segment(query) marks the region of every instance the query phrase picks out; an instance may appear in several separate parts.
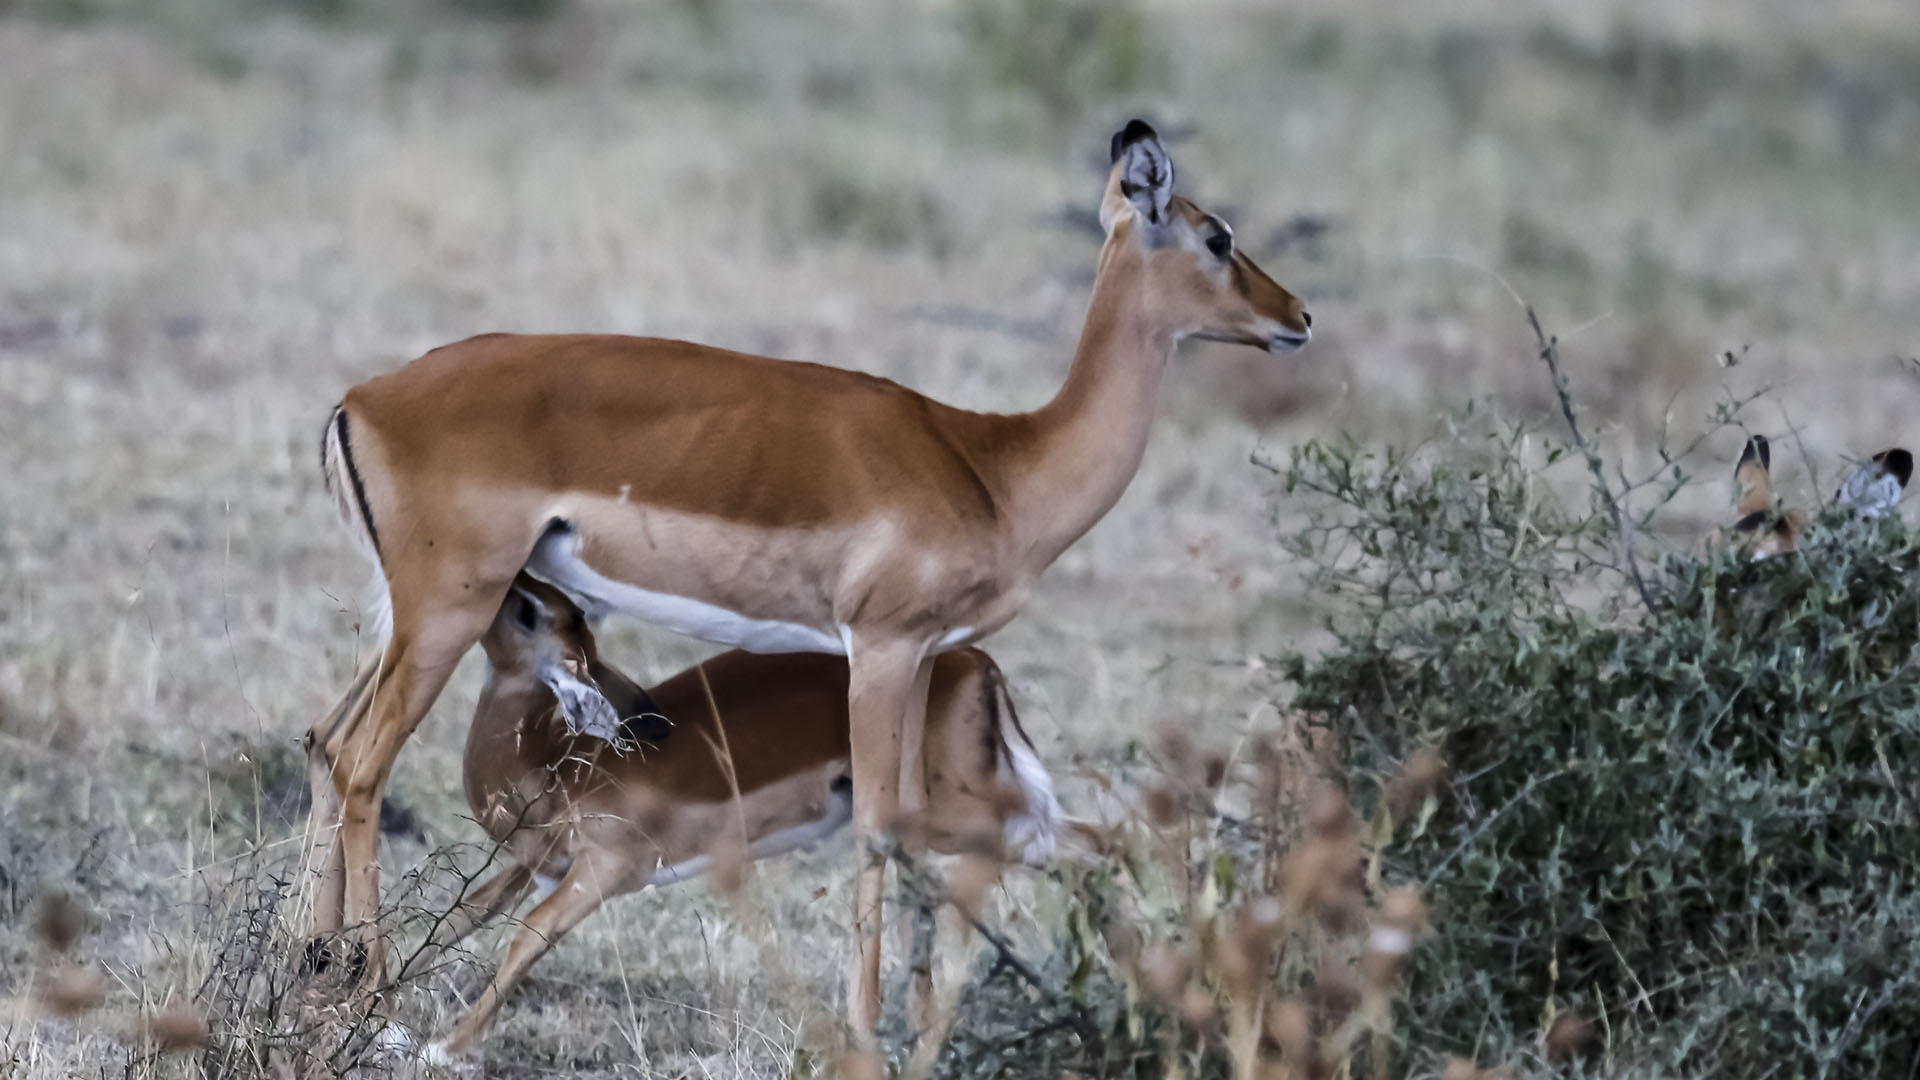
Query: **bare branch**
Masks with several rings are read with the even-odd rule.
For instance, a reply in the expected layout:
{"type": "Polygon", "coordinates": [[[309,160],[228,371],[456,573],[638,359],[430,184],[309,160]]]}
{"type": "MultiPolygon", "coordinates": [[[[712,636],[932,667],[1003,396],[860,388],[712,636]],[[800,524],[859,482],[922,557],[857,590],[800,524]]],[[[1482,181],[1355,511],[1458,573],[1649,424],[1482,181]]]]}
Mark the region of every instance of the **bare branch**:
{"type": "Polygon", "coordinates": [[[1596,496],[1608,506],[1617,533],[1625,546],[1629,575],[1646,609],[1652,612],[1656,606],[1650,590],[1640,572],[1633,548],[1630,528],[1605,476],[1604,463],[1598,452],[1581,432],[1568,387],[1568,381],[1560,367],[1557,353],[1558,339],[1546,336],[1533,306],[1527,305],[1526,314],[1539,346],[1539,356],[1549,369],[1555,394],[1575,446],[1583,456],[1593,477],[1596,496]]]}

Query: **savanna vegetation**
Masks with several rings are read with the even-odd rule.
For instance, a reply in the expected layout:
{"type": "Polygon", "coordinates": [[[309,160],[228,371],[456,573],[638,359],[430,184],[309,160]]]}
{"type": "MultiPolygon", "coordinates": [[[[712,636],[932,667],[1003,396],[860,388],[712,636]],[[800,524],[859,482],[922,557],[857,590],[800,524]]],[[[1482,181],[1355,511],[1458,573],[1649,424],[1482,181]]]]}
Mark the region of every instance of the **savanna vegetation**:
{"type": "MultiPolygon", "coordinates": [[[[0,881],[0,1076],[279,1076],[412,1067],[381,1052],[383,1027],[291,977],[302,899],[289,880],[306,781],[296,739],[339,693],[357,657],[359,566],[332,519],[313,459],[319,423],[344,386],[477,330],[594,329],[675,336],[874,371],[969,408],[1030,408],[1058,384],[1077,333],[1099,238],[1092,217],[1109,133],[1130,114],[1151,116],[1178,157],[1180,185],[1233,223],[1238,243],[1314,309],[1314,344],[1282,363],[1197,342],[1181,352],[1146,466],[1117,510],[1047,575],[1023,618],[990,641],[1091,853],[1044,870],[969,875],[958,898],[977,917],[933,1076],[1909,1076],[1919,1055],[1915,888],[1915,540],[1906,525],[1819,514],[1845,461],[1915,438],[1913,301],[1920,284],[1920,24],[1893,0],[1800,3],[1242,4],[1024,0],[942,3],[546,0],[15,0],[0,4],[0,881]],[[1730,514],[1729,472],[1749,431],[1772,435],[1780,497],[1816,513],[1801,551],[1755,564],[1705,540],[1730,514]]],[[[689,885],[614,902],[536,968],[488,1041],[474,1075],[806,1076],[876,1064],[839,1058],[840,959],[850,905],[847,851],[833,847],[755,871],[733,892],[689,885]]],[[[468,667],[400,760],[386,880],[402,953],[495,858],[466,814],[457,769],[478,671],[468,667]]],[[[484,935],[393,996],[397,1020],[442,1031],[498,939],[484,935]]],[[[703,656],[699,644],[610,623],[601,648],[647,679],[703,656]]],[[[893,1017],[887,1066],[910,1067],[893,1017]]]]}

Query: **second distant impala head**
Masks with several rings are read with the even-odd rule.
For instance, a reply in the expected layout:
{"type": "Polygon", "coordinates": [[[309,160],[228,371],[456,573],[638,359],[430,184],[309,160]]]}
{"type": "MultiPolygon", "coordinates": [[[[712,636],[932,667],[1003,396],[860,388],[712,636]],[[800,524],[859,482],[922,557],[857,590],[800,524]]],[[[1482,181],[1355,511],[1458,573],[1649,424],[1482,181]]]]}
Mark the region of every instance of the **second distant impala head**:
{"type": "Polygon", "coordinates": [[[1171,159],[1151,126],[1136,119],[1114,135],[1111,147],[1112,167],[1099,215],[1111,245],[1120,240],[1137,246],[1154,281],[1153,303],[1167,306],[1161,313],[1180,335],[1262,347],[1274,353],[1289,353],[1308,343],[1312,320],[1301,301],[1272,280],[1237,247],[1228,224],[1173,192],[1174,171],[1171,159]]]}

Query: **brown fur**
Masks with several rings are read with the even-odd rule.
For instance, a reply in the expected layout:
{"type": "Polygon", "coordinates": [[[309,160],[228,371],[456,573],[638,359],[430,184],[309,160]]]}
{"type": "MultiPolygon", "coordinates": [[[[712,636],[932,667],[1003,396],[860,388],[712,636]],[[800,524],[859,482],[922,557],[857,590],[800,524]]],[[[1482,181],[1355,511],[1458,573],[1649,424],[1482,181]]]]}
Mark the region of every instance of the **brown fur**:
{"type": "MultiPolygon", "coordinates": [[[[1085,326],[1067,381],[1053,401],[1025,415],[979,414],[948,407],[884,379],[824,366],[756,357],[683,342],[607,336],[482,336],[432,351],[400,371],[353,387],[342,402],[344,471],[358,477],[365,534],[379,536],[378,555],[391,598],[392,634],[375,676],[357,681],[352,703],[312,736],[316,798],[308,864],[320,881],[314,928],[326,932],[346,924],[366,949],[365,984],[381,980],[375,811],[398,750],[424,716],[459,658],[485,631],[512,581],[551,522],[565,521],[590,569],[619,583],[838,635],[849,644],[856,833],[870,838],[917,796],[898,782],[919,768],[931,651],[984,638],[1018,613],[1035,578],[1115,503],[1140,464],[1165,367],[1178,340],[1192,335],[1290,350],[1307,340],[1305,307],[1236,250],[1223,259],[1207,249],[1220,222],[1171,192],[1171,168],[1150,129],[1135,123],[1119,139],[1100,214],[1107,230],[1085,326]]],[[[868,861],[856,897],[857,952],[849,973],[849,1021],[866,1034],[879,1014],[879,934],[883,865],[868,861]]]]}

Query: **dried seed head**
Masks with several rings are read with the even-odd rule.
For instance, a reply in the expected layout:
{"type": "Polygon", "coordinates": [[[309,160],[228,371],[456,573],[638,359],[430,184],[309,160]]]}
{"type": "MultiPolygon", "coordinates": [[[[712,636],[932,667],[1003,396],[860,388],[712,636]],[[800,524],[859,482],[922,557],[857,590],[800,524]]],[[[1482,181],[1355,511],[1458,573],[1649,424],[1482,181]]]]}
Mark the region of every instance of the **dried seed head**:
{"type": "Polygon", "coordinates": [[[1269,917],[1268,906],[1277,911],[1278,905],[1269,901],[1264,904],[1258,901],[1236,911],[1228,934],[1218,945],[1221,970],[1229,988],[1236,997],[1251,997],[1253,990],[1265,977],[1278,917],[1269,917]]]}
{"type": "Polygon", "coordinates": [[[104,1001],[108,987],[106,978],[98,972],[86,969],[73,969],[55,976],[39,993],[39,1006],[45,1014],[61,1017],[74,1017],[95,1009],[104,1001]]]}
{"type": "Polygon", "coordinates": [[[1266,1013],[1266,1026],[1271,1037],[1279,1047],[1285,1060],[1293,1065],[1308,1066],[1317,1056],[1312,1035],[1311,1015],[1308,1006],[1296,996],[1271,1002],[1266,1013]]]}
{"type": "Polygon", "coordinates": [[[1409,756],[1389,785],[1386,794],[1388,809],[1396,820],[1403,820],[1410,817],[1432,796],[1437,792],[1445,777],[1446,767],[1438,755],[1429,750],[1419,750],[1409,756]]]}
{"type": "Polygon", "coordinates": [[[1170,1003],[1177,1000],[1188,980],[1192,967],[1192,959],[1185,950],[1168,944],[1159,944],[1149,948],[1143,953],[1141,969],[1146,988],[1163,1002],[1170,1003]]]}
{"type": "Polygon", "coordinates": [[[1363,980],[1372,988],[1384,990],[1397,980],[1416,940],[1426,927],[1426,910],[1417,887],[1409,885],[1393,889],[1383,898],[1379,917],[1369,935],[1360,966],[1363,980]]]}
{"type": "Polygon", "coordinates": [[[1331,839],[1338,838],[1351,834],[1353,827],[1351,810],[1344,792],[1332,786],[1322,786],[1313,796],[1309,804],[1306,820],[1307,827],[1313,835],[1331,839]]]}
{"type": "Polygon", "coordinates": [[[206,1047],[212,1039],[206,1020],[199,1014],[191,1010],[177,1008],[147,1014],[144,1019],[144,1038],[162,1052],[181,1051],[206,1047]]]}
{"type": "Polygon", "coordinates": [[[1350,959],[1328,952],[1320,957],[1309,992],[1313,1004],[1330,1023],[1336,1025],[1352,1012],[1359,1002],[1361,994],[1355,963],[1350,959]]]}
{"type": "Polygon", "coordinates": [[[1203,762],[1203,784],[1209,790],[1217,789],[1222,783],[1228,771],[1229,761],[1225,755],[1216,752],[1207,754],[1203,762]]]}
{"type": "Polygon", "coordinates": [[[1432,750],[1420,750],[1411,755],[1403,765],[1398,780],[1405,790],[1417,800],[1423,800],[1437,791],[1446,773],[1446,763],[1432,750]]]}
{"type": "Polygon", "coordinates": [[[1545,1038],[1548,1062],[1559,1063],[1568,1061],[1584,1052],[1593,1034],[1591,1023],[1573,1013],[1561,1013],[1551,1024],[1545,1038]]]}
{"type": "Polygon", "coordinates": [[[1154,786],[1147,791],[1146,800],[1147,814],[1150,822],[1157,827],[1167,828],[1177,824],[1181,817],[1180,801],[1173,791],[1163,786],[1154,786]]]}
{"type": "Polygon", "coordinates": [[[1392,889],[1385,894],[1380,905],[1380,922],[1396,927],[1416,936],[1426,928],[1427,911],[1418,886],[1409,884],[1392,889]]]}
{"type": "Polygon", "coordinates": [[[1317,916],[1326,928],[1343,934],[1362,924],[1365,908],[1365,876],[1360,852],[1350,838],[1335,845],[1330,872],[1322,878],[1315,898],[1317,916]]]}
{"type": "MultiPolygon", "coordinates": [[[[1406,954],[1373,948],[1371,942],[1359,960],[1358,969],[1362,984],[1369,990],[1375,992],[1388,992],[1397,984],[1404,966],[1406,954]]],[[[1375,928],[1377,933],[1384,928],[1375,928]]]]}
{"type": "Polygon", "coordinates": [[[977,918],[986,894],[999,879],[1002,867],[998,860],[978,854],[969,854],[962,857],[948,876],[947,893],[949,901],[969,919],[977,918]]]}
{"type": "Polygon", "coordinates": [[[835,1064],[835,1076],[842,1080],[885,1080],[885,1072],[880,1056],[871,1052],[850,1052],[840,1055],[835,1064]]]}
{"type": "Polygon", "coordinates": [[[1324,881],[1333,875],[1335,861],[1339,853],[1339,846],[1322,840],[1312,840],[1288,853],[1281,864],[1280,883],[1282,893],[1294,911],[1304,910],[1314,904],[1324,881]]]}
{"type": "Polygon", "coordinates": [[[724,896],[732,896],[740,892],[747,880],[749,865],[748,849],[737,834],[730,829],[720,836],[709,853],[710,863],[710,883],[713,893],[724,896]]]}
{"type": "Polygon", "coordinates": [[[1249,748],[1249,756],[1258,774],[1259,799],[1258,806],[1270,812],[1280,805],[1281,795],[1284,790],[1287,767],[1283,755],[1270,738],[1263,735],[1253,738],[1249,748]]]}
{"type": "Polygon", "coordinates": [[[1203,1030],[1212,1027],[1216,1019],[1217,1013],[1215,1004],[1211,995],[1197,983],[1189,983],[1180,1000],[1180,1014],[1182,1021],[1187,1027],[1198,1030],[1203,1030]]]}
{"type": "Polygon", "coordinates": [[[1280,868],[1280,887],[1290,909],[1296,913],[1311,911],[1330,930],[1342,932],[1358,924],[1365,905],[1365,882],[1359,852],[1350,836],[1337,839],[1315,838],[1288,854],[1280,868]]]}
{"type": "Polygon", "coordinates": [[[1102,924],[1101,931],[1108,950],[1115,961],[1123,965],[1131,965],[1138,959],[1141,942],[1139,932],[1132,922],[1109,914],[1102,924]]]}
{"type": "Polygon", "coordinates": [[[86,927],[86,916],[80,907],[64,892],[51,891],[41,899],[35,925],[36,932],[42,944],[52,952],[63,953],[70,949],[86,927]]]}
{"type": "Polygon", "coordinates": [[[1168,765],[1175,770],[1182,769],[1192,758],[1194,751],[1192,740],[1187,731],[1170,723],[1160,724],[1156,730],[1156,736],[1161,754],[1168,765]]]}

